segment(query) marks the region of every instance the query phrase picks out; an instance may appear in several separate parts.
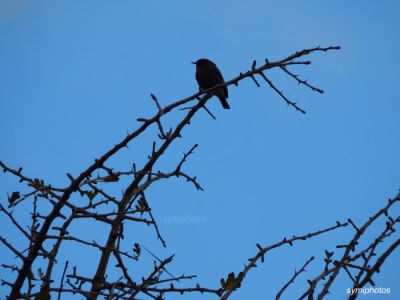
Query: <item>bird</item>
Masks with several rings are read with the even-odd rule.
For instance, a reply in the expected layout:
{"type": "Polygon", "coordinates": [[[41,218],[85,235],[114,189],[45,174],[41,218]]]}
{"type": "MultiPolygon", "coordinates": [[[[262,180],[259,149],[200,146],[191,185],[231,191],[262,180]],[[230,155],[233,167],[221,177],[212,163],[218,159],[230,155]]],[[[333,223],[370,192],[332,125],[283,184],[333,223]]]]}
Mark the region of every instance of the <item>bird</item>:
{"type": "MultiPolygon", "coordinates": [[[[224,83],[224,79],[220,71],[214,62],[208,59],[202,58],[192,63],[196,65],[196,70],[195,77],[200,88],[200,90],[205,90],[213,87],[219,84],[224,83]]],[[[218,97],[224,109],[231,109],[226,99],[228,98],[228,90],[226,86],[214,91],[214,95],[218,97]]]]}

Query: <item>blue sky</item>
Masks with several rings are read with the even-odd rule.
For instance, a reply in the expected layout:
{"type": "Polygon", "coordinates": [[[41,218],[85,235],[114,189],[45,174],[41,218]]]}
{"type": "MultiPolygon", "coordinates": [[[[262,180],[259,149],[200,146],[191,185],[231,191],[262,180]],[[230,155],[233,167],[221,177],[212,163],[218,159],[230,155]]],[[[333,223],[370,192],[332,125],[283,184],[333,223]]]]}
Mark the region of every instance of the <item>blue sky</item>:
{"type": "MultiPolygon", "coordinates": [[[[161,170],[172,168],[195,142],[200,145],[185,167],[185,171],[197,176],[205,191],[200,193],[180,179],[156,184],[147,195],[168,246],[164,250],[148,227],[132,226],[127,243],[140,242],[162,257],[175,253],[175,263],[169,268],[172,273],[195,273],[200,277],[195,281],[210,287],[218,287],[220,279],[232,271],[239,271],[248,258],[257,253],[256,242],[266,246],[287,236],[309,232],[351,218],[360,225],[399,190],[399,88],[400,4],[396,1],[324,1],[169,1],[165,2],[147,1],[38,1],[32,2],[4,0],[0,2],[0,136],[2,141],[0,160],[14,167],[23,166],[26,174],[62,186],[68,183],[65,173],[77,174],[137,126],[136,118],[149,116],[156,112],[148,94],[154,93],[164,105],[193,94],[198,90],[191,61],[204,57],[214,60],[227,80],[250,68],[253,60],[280,59],[298,50],[319,46],[341,45],[341,51],[312,55],[312,65],[293,67],[293,71],[326,91],[323,95],[315,94],[278,72],[270,73],[274,83],[308,112],[305,116],[289,108],[266,84],[258,88],[249,80],[229,89],[231,111],[222,110],[217,100],[211,100],[209,107],[217,117],[215,121],[201,111],[158,165],[161,170]],[[173,218],[201,219],[201,221],[167,222],[173,218]]],[[[287,299],[301,294],[310,278],[321,269],[323,250],[345,242],[353,232],[349,229],[272,253],[260,267],[251,272],[233,299],[249,299],[262,295],[270,299],[300,265],[313,255],[319,258],[288,292],[287,299]]],[[[133,162],[142,163],[151,149],[152,134],[148,134],[112,160],[109,165],[127,170],[133,162]]],[[[398,280],[400,273],[396,264],[400,257],[397,250],[376,278],[377,285],[392,288],[392,293],[383,299],[399,299],[398,280]]],[[[76,224],[80,236],[101,241],[109,229],[94,229],[91,224],[76,224]]],[[[97,257],[91,251],[78,253],[70,243],[66,248],[67,256],[75,256],[75,265],[84,262],[94,266],[97,257]]],[[[3,204],[7,193],[18,188],[14,179],[1,175],[0,182],[3,204]]],[[[9,224],[2,220],[2,233],[17,244],[22,243],[9,224]]],[[[335,299],[345,298],[346,282],[338,282],[335,299]]],[[[119,196],[124,186],[117,186],[112,192],[119,196]]],[[[184,299],[200,299],[200,295],[190,295],[184,299]]],[[[1,257],[10,257],[1,246],[1,257]]],[[[0,286],[0,296],[5,294],[5,288],[0,286]]],[[[371,300],[384,296],[369,296],[371,300]]]]}

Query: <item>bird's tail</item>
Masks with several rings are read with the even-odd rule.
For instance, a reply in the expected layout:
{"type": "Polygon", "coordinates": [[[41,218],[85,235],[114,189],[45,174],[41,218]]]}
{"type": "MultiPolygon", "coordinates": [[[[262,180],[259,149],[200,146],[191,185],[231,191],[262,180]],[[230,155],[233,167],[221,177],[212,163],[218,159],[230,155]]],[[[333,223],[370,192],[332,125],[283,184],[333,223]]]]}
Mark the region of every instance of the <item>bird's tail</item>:
{"type": "Polygon", "coordinates": [[[229,104],[227,101],[223,91],[218,91],[216,94],[216,95],[219,99],[223,108],[226,109],[230,109],[230,105],[229,104]]]}

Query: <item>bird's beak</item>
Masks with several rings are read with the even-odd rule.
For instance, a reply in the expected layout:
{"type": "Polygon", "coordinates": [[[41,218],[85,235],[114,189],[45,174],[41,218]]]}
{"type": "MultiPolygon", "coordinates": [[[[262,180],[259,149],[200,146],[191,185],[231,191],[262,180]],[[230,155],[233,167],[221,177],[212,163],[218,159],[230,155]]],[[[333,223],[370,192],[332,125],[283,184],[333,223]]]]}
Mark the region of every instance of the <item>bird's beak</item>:
{"type": "Polygon", "coordinates": [[[196,62],[191,62],[192,64],[196,64],[196,62]]]}

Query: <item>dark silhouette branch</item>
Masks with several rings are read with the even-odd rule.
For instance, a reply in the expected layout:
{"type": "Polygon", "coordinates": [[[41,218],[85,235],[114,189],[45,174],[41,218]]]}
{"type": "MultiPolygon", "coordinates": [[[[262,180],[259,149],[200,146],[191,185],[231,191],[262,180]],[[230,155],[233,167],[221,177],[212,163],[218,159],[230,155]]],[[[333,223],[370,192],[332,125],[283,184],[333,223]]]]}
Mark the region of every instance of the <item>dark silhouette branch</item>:
{"type": "Polygon", "coordinates": [[[280,289],[275,298],[277,300],[279,300],[282,295],[287,288],[292,284],[293,284],[296,278],[302,273],[306,271],[305,269],[309,263],[314,260],[314,259],[313,255],[310,259],[308,259],[300,269],[298,272],[296,269],[293,275],[287,283],[280,289]]]}
{"type": "MultiPolygon", "coordinates": [[[[335,230],[339,228],[346,227],[349,223],[343,223],[337,222],[335,226],[332,226],[325,229],[319,230],[314,232],[299,236],[294,236],[290,239],[285,238],[281,241],[273,244],[269,246],[263,247],[257,243],[257,248],[259,249],[258,253],[254,257],[250,258],[249,257],[249,261],[245,266],[241,272],[243,279],[246,275],[251,269],[256,267],[258,261],[264,262],[266,253],[274,249],[278,248],[282,246],[287,245],[293,246],[293,243],[300,240],[304,241],[313,237],[335,230]]],[[[227,290],[221,298],[221,300],[225,300],[228,299],[235,289],[227,290]]]]}
{"type": "MultiPolygon", "coordinates": [[[[194,153],[197,143],[188,150],[172,169],[166,171],[158,169],[158,162],[175,141],[182,137],[186,126],[190,124],[199,111],[205,110],[211,118],[216,119],[206,105],[217,89],[235,85],[248,78],[259,88],[264,81],[287,105],[302,113],[306,112],[284,92],[278,88],[269,70],[276,69],[312,91],[322,93],[324,92],[291,71],[292,67],[312,64],[307,58],[312,53],[337,50],[341,47],[317,47],[297,52],[283,59],[272,62],[266,59],[262,65],[257,66],[257,62],[253,61],[250,69],[225,82],[201,91],[163,107],[160,100],[153,94],[149,94],[156,107],[156,113],[148,118],[138,118],[139,126],[96,160],[76,177],[67,172],[68,183],[63,187],[55,187],[38,178],[31,178],[22,172],[22,168],[14,169],[0,161],[0,169],[18,179],[23,186],[20,191],[13,191],[8,197],[9,208],[16,209],[22,207],[21,203],[32,205],[31,221],[22,223],[0,203],[0,209],[6,217],[28,240],[26,250],[20,251],[4,237],[0,237],[1,244],[22,261],[16,266],[4,263],[2,267],[15,273],[14,283],[2,279],[2,284],[10,287],[9,299],[47,299],[52,292],[60,299],[63,294],[77,294],[87,299],[96,299],[100,296],[106,299],[140,299],[144,297],[159,300],[171,293],[206,293],[215,295],[221,299],[228,299],[235,290],[239,289],[248,272],[260,262],[264,262],[267,252],[338,229],[350,225],[356,233],[349,242],[336,247],[344,252],[338,260],[334,259],[335,252],[325,251],[325,264],[322,272],[309,282],[309,288],[300,298],[314,299],[315,290],[320,289],[317,299],[322,299],[329,293],[329,289],[342,268],[356,290],[373,281],[373,276],[379,271],[386,260],[397,248],[400,243],[397,239],[381,252],[379,246],[395,236],[400,217],[392,218],[387,214],[392,205],[400,200],[398,196],[360,227],[350,219],[345,223],[338,223],[334,226],[299,236],[294,236],[265,247],[257,244],[258,251],[236,275],[232,272],[221,281],[221,287],[213,289],[197,285],[190,287],[174,287],[183,281],[195,279],[195,275],[173,276],[166,268],[173,260],[173,255],[162,260],[155,256],[154,269],[140,281],[133,276],[128,267],[141,259],[141,247],[138,241],[132,241],[134,247],[127,251],[124,247],[126,224],[143,223],[154,228],[155,235],[165,248],[166,242],[160,232],[160,227],[154,216],[147,190],[157,182],[175,177],[182,178],[198,190],[204,190],[196,178],[183,170],[188,158],[194,153]],[[96,250],[100,257],[92,276],[82,276],[74,266],[71,271],[66,261],[59,286],[54,284],[53,274],[64,241],[83,247],[96,250]],[[148,131],[151,127],[156,131],[150,154],[140,168],[134,161],[131,169],[126,171],[114,170],[109,160],[148,131]],[[70,233],[73,223],[83,219],[109,227],[104,245],[82,238],[76,232],[70,233]],[[386,219],[386,227],[366,246],[360,249],[359,241],[371,224],[384,215],[386,219]],[[181,119],[172,125],[166,116],[173,112],[180,112],[181,119]],[[113,262],[120,278],[112,279],[108,276],[113,262]],[[122,195],[115,196],[112,188],[122,184],[122,195]],[[38,205],[41,200],[49,209],[43,214],[38,205]],[[37,261],[41,264],[39,272],[31,269],[37,261]],[[36,283],[41,282],[40,291],[36,283]],[[318,286],[323,280],[325,285],[318,286]]],[[[280,298],[290,285],[294,285],[295,281],[314,258],[310,258],[277,293],[276,299],[280,298]]]]}

